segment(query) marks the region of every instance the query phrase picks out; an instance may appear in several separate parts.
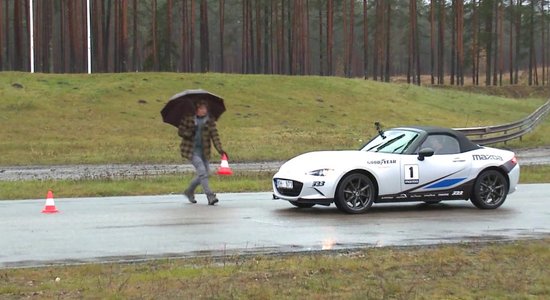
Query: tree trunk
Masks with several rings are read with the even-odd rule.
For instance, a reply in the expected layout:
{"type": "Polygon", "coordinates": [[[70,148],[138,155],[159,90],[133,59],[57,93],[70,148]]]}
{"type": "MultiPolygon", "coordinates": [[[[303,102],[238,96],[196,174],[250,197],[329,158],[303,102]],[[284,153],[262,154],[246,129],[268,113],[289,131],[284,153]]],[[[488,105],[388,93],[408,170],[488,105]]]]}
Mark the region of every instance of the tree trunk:
{"type": "Polygon", "coordinates": [[[415,55],[414,60],[416,64],[416,83],[417,85],[421,85],[421,74],[420,53],[420,41],[418,27],[418,23],[417,18],[418,14],[417,9],[417,1],[415,0],[414,11],[414,32],[415,50],[415,55]]]}
{"type": "Polygon", "coordinates": [[[373,54],[373,80],[377,81],[378,77],[378,64],[380,53],[380,49],[381,27],[380,22],[381,24],[381,11],[382,7],[381,0],[375,0],[375,7],[376,5],[375,14],[375,35],[373,49],[374,49],[373,54]]]}
{"type": "Polygon", "coordinates": [[[192,72],[195,70],[195,35],[196,13],[196,7],[195,0],[191,0],[190,7],[190,14],[189,39],[189,67],[189,71],[192,72]]]}
{"type": "Polygon", "coordinates": [[[274,66],[275,67],[274,74],[283,74],[284,66],[284,0],[280,2],[281,9],[281,13],[279,13],[279,3],[275,2],[275,13],[274,11],[276,26],[276,42],[277,44],[275,56],[276,60],[274,66]]]}
{"type": "MultiPolygon", "coordinates": [[[[435,76],[434,72],[435,68],[435,14],[434,7],[435,9],[434,2],[436,0],[430,0],[430,64],[431,72],[430,70],[431,78],[431,84],[434,85],[435,83],[435,76]]],[[[474,7],[475,5],[475,0],[474,1],[474,7]]]]}
{"type": "Polygon", "coordinates": [[[355,30],[354,32],[355,24],[355,0],[351,0],[350,3],[350,18],[349,25],[350,27],[349,32],[348,61],[348,77],[352,77],[353,75],[353,58],[355,35],[355,30]]]}
{"type": "Polygon", "coordinates": [[[4,17],[3,10],[3,1],[0,1],[0,71],[3,71],[4,64],[3,63],[4,42],[4,30],[2,22],[2,18],[4,17]]]}
{"type": "Polygon", "coordinates": [[[138,4],[137,0],[133,0],[133,24],[132,31],[133,29],[132,40],[133,44],[132,48],[132,70],[136,72],[139,71],[138,62],[138,39],[137,34],[138,20],[137,16],[138,10],[138,4]]]}
{"type": "Polygon", "coordinates": [[[450,84],[453,85],[455,84],[456,52],[456,27],[457,19],[456,0],[452,0],[451,5],[451,14],[452,18],[451,25],[451,53],[450,80],[450,84]]]}
{"type": "Polygon", "coordinates": [[[219,48],[220,46],[220,70],[223,74],[225,72],[224,47],[224,38],[225,32],[224,28],[225,24],[225,0],[220,0],[219,3],[219,27],[220,43],[219,48]]]}
{"type": "Polygon", "coordinates": [[[72,73],[76,72],[77,70],[76,53],[76,49],[77,37],[76,32],[77,28],[76,24],[75,7],[76,2],[70,1],[67,8],[68,14],[68,20],[69,42],[69,56],[67,64],[69,66],[68,71],[72,73]]]}
{"type": "Polygon", "coordinates": [[[45,46],[43,49],[44,64],[43,66],[44,70],[51,73],[54,72],[54,62],[52,52],[54,48],[53,40],[54,28],[54,20],[55,10],[54,12],[55,4],[51,1],[47,1],[44,6],[45,12],[45,23],[43,37],[43,45],[45,46]]]}
{"type": "Polygon", "coordinates": [[[509,12],[510,10],[509,19],[509,83],[510,85],[514,84],[513,75],[513,57],[514,53],[513,48],[513,30],[514,14],[515,16],[514,9],[514,4],[513,0],[509,0],[509,12]]]}
{"type": "Polygon", "coordinates": [[[200,53],[201,57],[201,72],[210,72],[210,64],[209,60],[210,56],[209,37],[208,16],[207,4],[207,0],[201,0],[200,7],[200,22],[201,30],[200,28],[201,36],[200,38],[201,42],[201,49],[200,53]]]}
{"type": "Polygon", "coordinates": [[[391,44],[391,4],[389,0],[386,3],[387,7],[386,24],[386,45],[385,66],[385,74],[384,81],[389,83],[390,79],[390,68],[391,60],[390,56],[391,50],[390,46],[391,44]]]}
{"type": "Polygon", "coordinates": [[[120,10],[121,16],[121,43],[120,64],[121,62],[120,71],[123,72],[128,72],[128,0],[121,0],[121,12],[120,10]]]}
{"type": "Polygon", "coordinates": [[[540,16],[541,38],[541,48],[542,70],[542,85],[546,85],[546,38],[545,40],[546,35],[545,31],[546,29],[546,25],[544,21],[546,14],[543,1],[541,1],[540,4],[540,16]]]}
{"type": "Polygon", "coordinates": [[[498,32],[499,48],[499,85],[502,86],[503,73],[504,63],[504,28],[503,30],[504,24],[504,4],[499,0],[499,24],[498,28],[499,34],[498,32]]]}
{"type": "Polygon", "coordinates": [[[364,38],[363,45],[363,73],[364,79],[368,79],[368,18],[367,20],[368,12],[368,0],[363,0],[363,34],[364,38]]]}
{"type": "Polygon", "coordinates": [[[310,25],[309,27],[310,21],[309,4],[309,0],[305,0],[305,20],[304,18],[305,26],[304,35],[306,36],[304,37],[305,43],[305,47],[304,51],[305,51],[304,55],[305,65],[306,74],[309,75],[311,74],[311,70],[310,43],[310,25]]]}
{"type": "Polygon", "coordinates": [[[458,53],[457,71],[458,81],[458,85],[464,86],[464,0],[458,0],[458,35],[457,33],[458,47],[457,51],[458,53]]]}
{"type": "Polygon", "coordinates": [[[516,7],[515,14],[515,20],[516,38],[515,65],[514,84],[518,84],[519,76],[519,66],[521,53],[520,52],[520,45],[521,29],[522,9],[522,4],[523,0],[518,0],[516,7]]]}
{"type": "Polygon", "coordinates": [[[270,46],[273,43],[272,38],[272,33],[270,25],[272,21],[272,14],[271,9],[273,2],[263,2],[263,13],[264,17],[262,26],[264,31],[263,36],[264,37],[262,42],[263,44],[263,64],[262,62],[263,67],[262,72],[265,74],[271,74],[271,68],[270,59],[272,56],[270,52],[270,46]]]}
{"type": "Polygon", "coordinates": [[[23,28],[21,8],[21,0],[16,0],[12,3],[14,3],[14,15],[13,19],[14,37],[14,43],[15,47],[14,50],[13,69],[17,71],[23,71],[22,55],[23,49],[23,28]]]}
{"type": "Polygon", "coordinates": [[[158,41],[157,16],[157,0],[152,0],[152,38],[151,36],[152,42],[152,65],[153,71],[158,71],[160,70],[159,59],[158,41]]]}
{"type": "Polygon", "coordinates": [[[472,36],[473,34],[472,41],[472,83],[474,85],[478,85],[478,68],[479,64],[478,57],[478,43],[479,23],[479,19],[477,5],[476,0],[473,0],[472,8],[473,12],[473,19],[472,36]]]}
{"type": "Polygon", "coordinates": [[[255,59],[254,65],[255,73],[261,73],[262,67],[262,46],[261,41],[262,41],[261,18],[261,8],[260,1],[256,0],[255,3],[255,28],[256,26],[255,35],[255,55],[256,61],[255,59]]]}
{"type": "Polygon", "coordinates": [[[500,42],[498,33],[500,16],[499,18],[499,2],[502,0],[493,0],[494,26],[494,31],[492,36],[493,38],[494,47],[493,54],[493,81],[492,85],[496,86],[498,82],[497,78],[498,72],[498,65],[500,49],[500,42]]]}
{"type": "Polygon", "coordinates": [[[492,3],[487,2],[483,2],[485,5],[484,10],[486,13],[484,17],[485,21],[486,46],[486,74],[485,85],[490,87],[491,83],[492,58],[492,56],[493,26],[492,27],[493,21],[493,14],[492,3]]]}
{"type": "Polygon", "coordinates": [[[187,0],[182,0],[181,7],[181,17],[182,19],[181,24],[180,47],[180,72],[189,72],[189,58],[190,54],[189,50],[191,42],[189,39],[189,31],[190,25],[188,4],[187,0]]]}
{"type": "Polygon", "coordinates": [[[445,26],[445,0],[439,0],[439,6],[438,4],[439,12],[439,35],[438,58],[438,84],[444,84],[444,52],[445,46],[444,42],[445,32],[444,30],[445,26]]]}
{"type": "Polygon", "coordinates": [[[248,50],[249,49],[248,44],[248,26],[247,28],[248,22],[248,1],[250,0],[243,0],[242,5],[242,28],[241,51],[241,73],[246,74],[248,73],[248,61],[249,57],[248,50]]]}
{"type": "MultiPolygon", "coordinates": [[[[107,72],[113,71],[112,70],[109,65],[110,50],[111,38],[110,34],[111,30],[111,20],[112,4],[112,0],[107,0],[107,6],[103,8],[104,15],[105,19],[103,23],[104,29],[103,37],[104,39],[104,71],[107,72]]],[[[155,0],[155,8],[156,6],[156,0],[155,0]]],[[[102,6],[104,3],[102,0],[102,6]]]]}
{"type": "Polygon", "coordinates": [[[534,41],[534,21],[535,7],[534,2],[535,1],[531,0],[531,7],[529,19],[529,62],[528,85],[531,86],[533,85],[533,71],[535,58],[534,41]]]}
{"type": "Polygon", "coordinates": [[[167,9],[166,10],[166,17],[167,21],[166,32],[166,37],[164,42],[166,55],[165,59],[167,60],[166,65],[166,71],[173,71],[173,65],[174,65],[172,53],[172,49],[173,21],[173,0],[167,0],[166,5],[167,9]]]}
{"type": "Polygon", "coordinates": [[[348,0],[343,0],[342,3],[342,34],[343,42],[342,47],[343,55],[342,53],[343,59],[342,65],[343,67],[343,72],[344,72],[343,76],[346,77],[348,76],[348,52],[349,54],[348,47],[348,41],[349,37],[348,30],[349,30],[347,18],[348,18],[347,10],[347,6],[348,0]]]}
{"type": "Polygon", "coordinates": [[[414,52],[413,50],[414,48],[414,31],[413,24],[414,20],[413,15],[413,4],[414,6],[416,0],[410,0],[409,3],[409,27],[408,48],[408,52],[407,73],[407,83],[410,84],[411,82],[412,69],[414,52]]]}
{"type": "Polygon", "coordinates": [[[333,0],[327,0],[327,73],[330,77],[334,75],[333,64],[333,48],[334,42],[333,38],[334,16],[334,4],[333,0]]]}
{"type": "Polygon", "coordinates": [[[322,0],[318,0],[319,26],[319,74],[320,76],[324,76],[324,65],[323,46],[324,42],[323,37],[323,9],[322,0]]]}
{"type": "Polygon", "coordinates": [[[10,39],[10,29],[9,31],[10,26],[9,22],[10,18],[9,10],[10,6],[10,1],[6,1],[5,4],[6,5],[5,10],[5,30],[6,34],[5,38],[6,50],[6,57],[5,62],[6,66],[3,69],[8,70],[12,68],[11,48],[13,44],[10,39]]]}

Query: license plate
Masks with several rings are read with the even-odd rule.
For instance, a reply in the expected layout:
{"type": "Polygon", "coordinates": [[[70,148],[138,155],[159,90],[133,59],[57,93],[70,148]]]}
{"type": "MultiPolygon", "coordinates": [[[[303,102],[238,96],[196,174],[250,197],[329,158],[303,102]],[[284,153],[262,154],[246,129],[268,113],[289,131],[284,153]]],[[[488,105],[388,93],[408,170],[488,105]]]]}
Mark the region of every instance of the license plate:
{"type": "Polygon", "coordinates": [[[289,189],[293,189],[293,181],[291,180],[284,180],[278,179],[276,183],[277,187],[278,188],[289,189]]]}

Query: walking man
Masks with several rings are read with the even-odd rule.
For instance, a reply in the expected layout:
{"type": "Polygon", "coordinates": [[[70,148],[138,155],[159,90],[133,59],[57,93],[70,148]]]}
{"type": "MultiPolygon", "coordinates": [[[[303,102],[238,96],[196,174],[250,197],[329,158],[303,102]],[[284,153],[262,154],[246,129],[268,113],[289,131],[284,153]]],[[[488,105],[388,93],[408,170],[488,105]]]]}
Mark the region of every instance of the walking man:
{"type": "Polygon", "coordinates": [[[213,205],[219,201],[210,188],[208,179],[209,175],[209,162],[211,151],[211,142],[213,142],[214,146],[220,155],[226,154],[222,147],[216,126],[215,120],[208,115],[208,106],[206,101],[202,100],[195,103],[195,115],[187,116],[183,117],[178,128],[178,133],[182,138],[180,149],[182,158],[187,159],[191,162],[196,170],[196,175],[184,192],[184,194],[191,203],[196,203],[195,196],[195,190],[200,184],[207,197],[209,205],[213,205]]]}

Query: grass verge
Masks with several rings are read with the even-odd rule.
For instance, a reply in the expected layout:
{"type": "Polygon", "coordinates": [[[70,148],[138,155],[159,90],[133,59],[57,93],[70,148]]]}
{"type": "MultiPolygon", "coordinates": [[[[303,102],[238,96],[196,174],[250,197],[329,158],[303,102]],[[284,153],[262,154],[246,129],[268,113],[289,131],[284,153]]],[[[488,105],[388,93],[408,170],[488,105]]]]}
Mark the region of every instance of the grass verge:
{"type": "Polygon", "coordinates": [[[549,299],[550,292],[550,239],[494,243],[474,243],[425,247],[386,248],[371,248],[353,251],[327,251],[287,256],[252,255],[248,256],[233,255],[214,258],[168,259],[139,263],[47,267],[38,269],[6,269],[0,271],[0,297],[5,298],[64,299],[74,298],[95,299],[303,299],[524,299],[549,299]]]}
{"type": "MultiPolygon", "coordinates": [[[[49,189],[55,192],[56,197],[68,198],[75,197],[118,196],[155,195],[181,193],[185,186],[192,178],[193,174],[185,174],[181,175],[169,175],[131,179],[76,180],[15,181],[0,181],[0,199],[39,199],[44,197],[49,189]]],[[[272,190],[271,179],[274,173],[268,172],[237,172],[232,176],[212,176],[210,182],[211,187],[217,192],[263,192],[272,190]]],[[[545,183],[550,182],[550,166],[522,166],[520,183],[545,183]]]]}
{"type": "MultiPolygon", "coordinates": [[[[490,95],[467,91],[332,77],[217,74],[148,73],[100,74],[35,74],[12,72],[0,72],[0,87],[0,165],[132,163],[177,163],[181,161],[178,146],[180,141],[175,128],[162,122],[159,112],[171,96],[185,89],[203,88],[225,97],[227,109],[218,124],[224,147],[233,161],[261,161],[284,160],[301,153],[313,150],[356,149],[375,134],[374,121],[380,121],[387,127],[410,125],[436,125],[448,127],[466,127],[496,125],[525,118],[547,100],[541,94],[522,93],[526,98],[509,98],[497,93],[490,95]]],[[[550,144],[550,135],[544,134],[550,130],[550,120],[546,120],[535,132],[526,136],[522,142],[508,143],[510,147],[527,147],[550,144]]]]}

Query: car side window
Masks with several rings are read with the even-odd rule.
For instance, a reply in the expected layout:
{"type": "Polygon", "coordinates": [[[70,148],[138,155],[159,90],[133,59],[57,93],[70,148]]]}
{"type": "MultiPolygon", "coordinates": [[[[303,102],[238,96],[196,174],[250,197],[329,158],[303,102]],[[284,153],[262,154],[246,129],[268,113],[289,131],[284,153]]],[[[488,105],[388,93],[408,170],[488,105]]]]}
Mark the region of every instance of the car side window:
{"type": "Polygon", "coordinates": [[[434,134],[428,136],[419,149],[428,148],[432,148],[435,155],[454,154],[460,153],[460,147],[458,141],[453,137],[448,135],[440,134],[434,134]]]}

